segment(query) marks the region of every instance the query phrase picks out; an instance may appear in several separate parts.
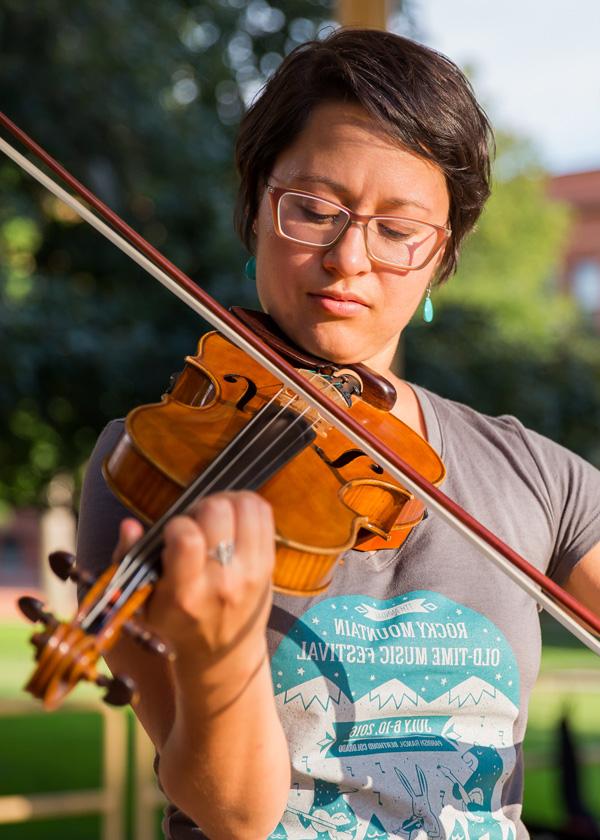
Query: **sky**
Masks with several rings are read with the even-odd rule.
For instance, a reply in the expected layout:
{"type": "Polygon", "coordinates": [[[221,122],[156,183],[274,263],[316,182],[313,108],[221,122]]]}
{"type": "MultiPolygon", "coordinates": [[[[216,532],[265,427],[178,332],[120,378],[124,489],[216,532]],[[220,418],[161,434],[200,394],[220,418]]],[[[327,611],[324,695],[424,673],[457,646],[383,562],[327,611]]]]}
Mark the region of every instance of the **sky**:
{"type": "Polygon", "coordinates": [[[554,175],[600,168],[600,0],[450,0],[413,0],[419,40],[446,54],[461,66],[473,68],[472,80],[477,95],[496,126],[517,132],[533,140],[542,164],[554,175]]]}

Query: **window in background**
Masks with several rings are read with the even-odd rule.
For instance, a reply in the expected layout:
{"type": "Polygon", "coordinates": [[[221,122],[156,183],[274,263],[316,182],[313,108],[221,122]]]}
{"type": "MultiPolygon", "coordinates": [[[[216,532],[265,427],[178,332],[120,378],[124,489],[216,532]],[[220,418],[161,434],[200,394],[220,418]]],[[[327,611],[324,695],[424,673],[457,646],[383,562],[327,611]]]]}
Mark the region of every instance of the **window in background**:
{"type": "Polygon", "coordinates": [[[591,314],[600,311],[600,263],[590,259],[585,259],[578,262],[574,267],[571,276],[573,293],[579,304],[585,312],[591,314]]]}
{"type": "Polygon", "coordinates": [[[10,585],[14,579],[18,578],[23,558],[21,548],[17,539],[12,535],[7,535],[0,544],[0,579],[1,583],[10,585]]]}

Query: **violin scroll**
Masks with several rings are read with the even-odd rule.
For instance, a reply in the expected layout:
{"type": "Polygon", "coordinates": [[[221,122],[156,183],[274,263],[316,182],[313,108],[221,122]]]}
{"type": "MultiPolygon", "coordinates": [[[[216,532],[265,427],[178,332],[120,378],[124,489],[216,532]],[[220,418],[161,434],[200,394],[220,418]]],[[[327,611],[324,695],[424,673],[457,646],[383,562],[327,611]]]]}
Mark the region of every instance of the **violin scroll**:
{"type": "Polygon", "coordinates": [[[122,630],[146,650],[171,659],[173,654],[163,641],[137,623],[132,617],[141,607],[150,591],[148,587],[139,590],[136,597],[122,605],[118,603],[120,592],[114,566],[97,578],[76,568],[74,555],[59,550],[49,556],[51,570],[62,580],[71,580],[77,583],[84,595],[75,618],[70,622],[61,622],[49,611],[41,600],[31,596],[23,596],[18,601],[18,608],[29,621],[45,625],[42,630],[33,634],[30,640],[35,650],[36,669],[24,689],[43,702],[46,709],[56,709],[78,682],[91,682],[107,690],[102,698],[108,705],[119,706],[137,702],[135,683],[126,675],[110,676],[98,670],[97,663],[110,649],[122,630]],[[114,596],[106,600],[106,591],[112,585],[114,596]]]}

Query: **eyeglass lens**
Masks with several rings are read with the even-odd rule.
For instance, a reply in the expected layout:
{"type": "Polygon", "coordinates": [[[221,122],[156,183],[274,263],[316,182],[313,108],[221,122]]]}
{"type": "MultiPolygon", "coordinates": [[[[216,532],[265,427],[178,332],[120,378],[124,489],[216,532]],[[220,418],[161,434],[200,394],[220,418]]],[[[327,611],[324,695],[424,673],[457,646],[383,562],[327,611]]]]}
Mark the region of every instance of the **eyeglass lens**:
{"type": "MultiPolygon", "coordinates": [[[[427,223],[392,217],[373,217],[366,226],[368,248],[373,258],[401,266],[416,267],[426,262],[438,243],[437,229],[427,223]]],[[[280,199],[278,213],[281,232],[288,237],[302,243],[323,246],[332,244],[347,224],[350,215],[341,208],[323,199],[292,193],[284,193],[280,199]]]]}

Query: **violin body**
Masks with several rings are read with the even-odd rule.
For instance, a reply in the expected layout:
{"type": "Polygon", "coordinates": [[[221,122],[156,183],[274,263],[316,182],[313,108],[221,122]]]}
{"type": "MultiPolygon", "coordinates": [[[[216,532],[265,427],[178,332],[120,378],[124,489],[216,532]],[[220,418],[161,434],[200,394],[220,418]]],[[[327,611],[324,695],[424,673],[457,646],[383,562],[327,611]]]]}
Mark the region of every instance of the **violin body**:
{"type": "MultiPolygon", "coordinates": [[[[423,517],[424,505],[300,399],[279,384],[273,376],[217,332],[202,336],[196,356],[191,356],[173,388],[160,403],[138,407],[127,416],[124,435],[104,464],[106,482],[129,510],[148,524],[162,517],[189,485],[206,471],[207,479],[201,494],[228,489],[253,488],[272,504],[276,526],[276,565],[273,582],[278,591],[306,595],[322,591],[330,582],[336,561],[343,552],[361,543],[371,548],[397,546],[423,517]]],[[[445,472],[441,460],[423,439],[395,417],[355,396],[348,401],[327,378],[306,372],[333,399],[344,406],[368,430],[414,464],[433,484],[442,482],[445,472]]]]}
{"type": "MultiPolygon", "coordinates": [[[[102,467],[108,484],[123,504],[150,527],[146,535],[121,562],[112,564],[96,581],[75,569],[74,559],[59,551],[49,559],[58,576],[75,580],[86,593],[72,622],[57,622],[35,599],[21,598],[21,609],[31,620],[44,622],[46,629],[32,637],[38,663],[26,689],[53,710],[81,679],[108,688],[104,700],[118,705],[135,701],[135,687],[126,676],[106,677],[96,667],[124,631],[156,654],[169,654],[164,644],[136,622],[136,616],[151,593],[159,574],[162,544],[161,529],[169,517],[185,512],[194,501],[217,491],[251,489],[261,494],[273,507],[276,535],[276,558],[272,584],[288,594],[309,595],[323,591],[331,581],[338,558],[351,547],[391,547],[400,544],[423,516],[424,505],[294,392],[219,333],[213,331],[201,337],[197,355],[187,357],[185,368],[160,403],[138,407],[128,414],[123,435],[102,467]]],[[[369,431],[410,461],[432,482],[440,483],[446,474],[441,460],[423,439],[394,416],[359,397],[360,384],[351,371],[334,371],[327,375],[306,370],[305,375],[369,431]]],[[[373,380],[369,387],[379,400],[373,380]]]]}

